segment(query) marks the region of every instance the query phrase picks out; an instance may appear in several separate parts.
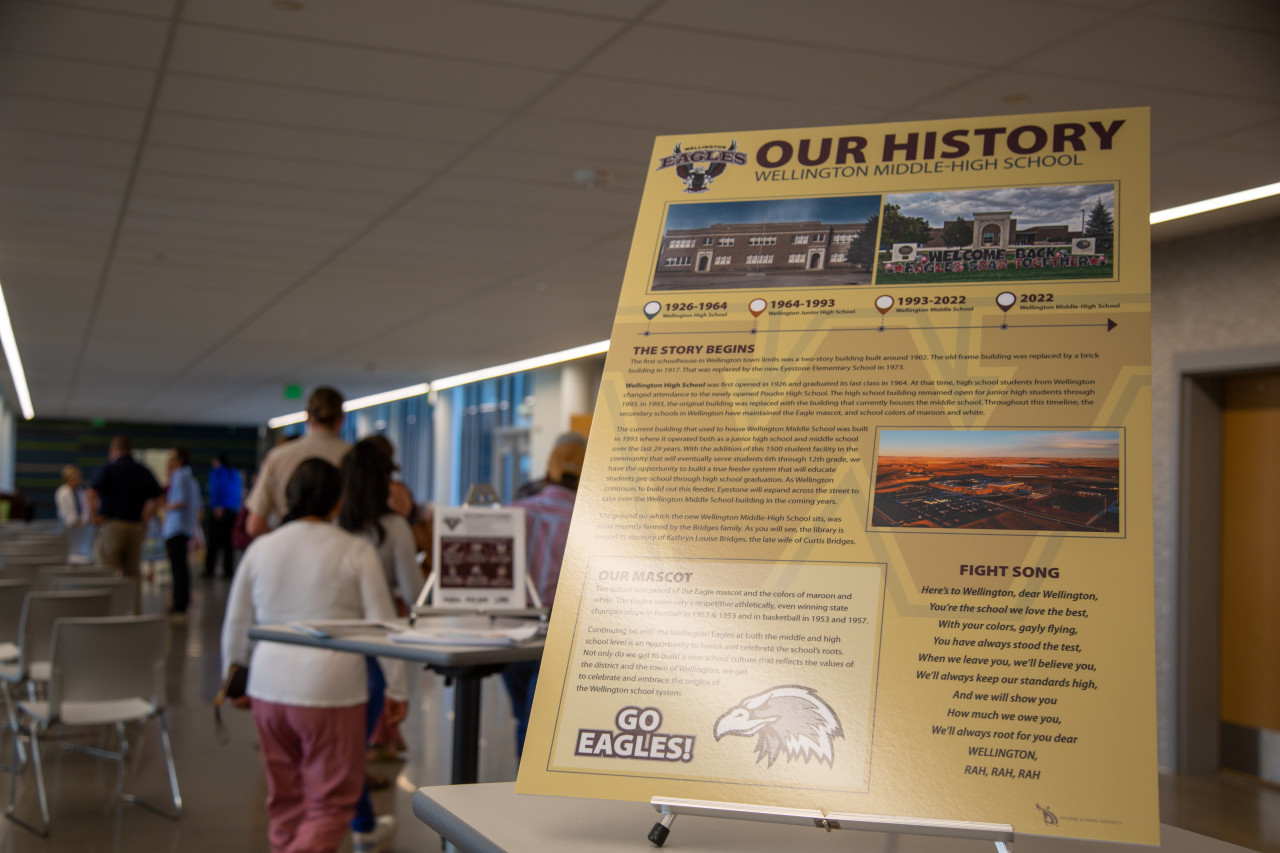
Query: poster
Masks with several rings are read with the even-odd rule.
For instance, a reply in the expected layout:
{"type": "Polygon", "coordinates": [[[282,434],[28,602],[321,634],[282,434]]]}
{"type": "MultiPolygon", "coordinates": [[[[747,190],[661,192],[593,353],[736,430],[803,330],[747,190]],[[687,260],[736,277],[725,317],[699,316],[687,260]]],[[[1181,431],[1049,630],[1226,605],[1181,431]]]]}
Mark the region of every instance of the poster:
{"type": "Polygon", "coordinates": [[[1151,502],[1148,112],[1135,109],[862,126],[674,136],[657,139],[619,303],[517,791],[646,801],[655,796],[1007,824],[1017,833],[1148,843],[1158,842],[1151,502]]]}
{"type": "Polygon", "coordinates": [[[444,609],[487,610],[511,610],[526,608],[525,553],[526,528],[522,509],[507,507],[448,507],[436,506],[433,526],[432,565],[437,567],[433,606],[444,609]]]}

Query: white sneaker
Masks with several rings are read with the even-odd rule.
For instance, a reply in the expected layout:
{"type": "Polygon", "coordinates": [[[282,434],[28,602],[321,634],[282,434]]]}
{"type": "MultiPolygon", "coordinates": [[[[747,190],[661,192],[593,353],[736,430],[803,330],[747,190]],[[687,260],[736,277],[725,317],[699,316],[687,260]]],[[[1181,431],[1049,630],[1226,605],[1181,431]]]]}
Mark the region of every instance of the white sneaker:
{"type": "Polygon", "coordinates": [[[381,853],[387,849],[386,845],[392,840],[396,831],[396,821],[394,815],[377,815],[374,829],[369,832],[352,832],[353,853],[381,853]]]}

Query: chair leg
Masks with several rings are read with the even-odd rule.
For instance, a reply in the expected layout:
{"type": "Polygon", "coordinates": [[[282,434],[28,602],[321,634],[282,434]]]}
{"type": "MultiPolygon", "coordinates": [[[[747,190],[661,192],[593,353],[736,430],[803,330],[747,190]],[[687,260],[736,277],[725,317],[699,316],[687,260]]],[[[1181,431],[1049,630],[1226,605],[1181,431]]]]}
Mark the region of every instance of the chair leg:
{"type": "Polygon", "coordinates": [[[27,760],[25,750],[17,733],[19,727],[17,715],[8,683],[0,683],[0,694],[2,694],[8,720],[9,729],[14,741],[14,753],[16,760],[14,766],[3,768],[13,771],[22,772],[25,768],[27,760]]]}
{"type": "Polygon", "coordinates": [[[165,713],[161,711],[155,715],[160,729],[161,739],[173,802],[173,810],[169,811],[141,799],[123,790],[124,763],[127,759],[129,747],[121,724],[121,763],[120,796],[123,801],[139,806],[162,816],[175,820],[181,817],[183,808],[172,751],[170,738],[165,713]]]}
{"type": "Polygon", "coordinates": [[[16,737],[27,736],[30,740],[30,750],[31,762],[36,779],[37,791],[42,825],[38,828],[16,816],[16,790],[19,777],[17,773],[12,774],[12,783],[10,789],[9,805],[6,811],[6,817],[19,825],[44,837],[48,836],[51,824],[51,817],[44,777],[36,725],[22,729],[15,733],[16,737]]]}

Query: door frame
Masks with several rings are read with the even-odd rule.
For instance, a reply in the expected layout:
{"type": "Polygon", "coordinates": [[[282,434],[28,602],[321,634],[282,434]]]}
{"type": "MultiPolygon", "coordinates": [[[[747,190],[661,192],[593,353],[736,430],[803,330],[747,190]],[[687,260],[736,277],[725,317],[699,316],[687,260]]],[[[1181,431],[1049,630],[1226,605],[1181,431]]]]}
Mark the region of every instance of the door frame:
{"type": "Polygon", "coordinates": [[[1176,507],[1171,533],[1175,563],[1176,639],[1176,770],[1187,773],[1216,772],[1221,768],[1220,731],[1220,524],[1221,520],[1223,379],[1230,376],[1280,370],[1280,344],[1174,356],[1174,429],[1172,445],[1177,463],[1173,472],[1176,507]]]}

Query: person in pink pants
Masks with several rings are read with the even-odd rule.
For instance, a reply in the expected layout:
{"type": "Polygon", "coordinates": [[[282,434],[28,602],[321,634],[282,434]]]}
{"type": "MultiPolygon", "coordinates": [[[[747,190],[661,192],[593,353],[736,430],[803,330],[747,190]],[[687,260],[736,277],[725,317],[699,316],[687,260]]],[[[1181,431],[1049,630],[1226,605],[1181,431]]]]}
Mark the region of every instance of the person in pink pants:
{"type": "MultiPolygon", "coordinates": [[[[268,785],[269,839],[273,853],[334,853],[345,839],[365,777],[366,663],[361,655],[266,641],[250,648],[249,626],[337,619],[395,619],[395,612],[382,566],[372,544],[333,525],[341,493],[339,470],[322,459],[308,459],[298,466],[287,486],[289,513],[279,528],[255,540],[244,554],[230,589],[222,636],[223,667],[248,661],[247,696],[237,704],[252,707],[268,785]]],[[[384,659],[381,663],[387,682],[387,714],[402,718],[407,708],[403,662],[384,659]]]]}

